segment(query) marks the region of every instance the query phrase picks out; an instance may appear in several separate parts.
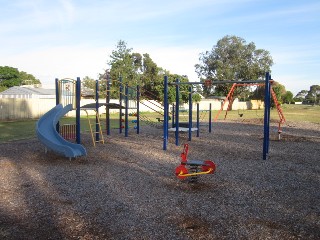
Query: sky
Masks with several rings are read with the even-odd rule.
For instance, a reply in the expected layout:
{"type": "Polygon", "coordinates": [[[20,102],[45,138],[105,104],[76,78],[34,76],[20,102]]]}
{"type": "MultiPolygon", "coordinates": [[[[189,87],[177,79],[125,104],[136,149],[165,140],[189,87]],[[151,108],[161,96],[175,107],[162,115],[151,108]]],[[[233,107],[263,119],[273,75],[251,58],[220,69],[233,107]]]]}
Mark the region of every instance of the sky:
{"type": "Polygon", "coordinates": [[[119,40],[123,40],[133,52],[148,53],[157,65],[173,73],[188,76],[191,81],[199,81],[194,65],[199,63],[199,55],[212,49],[220,39],[227,35],[233,35],[243,38],[247,43],[254,42],[257,48],[269,51],[274,61],[271,71],[272,78],[285,86],[287,90],[295,94],[304,89],[309,90],[311,85],[320,85],[320,74],[316,71],[320,70],[320,0],[314,0],[160,0],[0,0],[1,7],[0,22],[0,66],[10,66],[34,75],[45,85],[53,85],[55,78],[72,78],[88,76],[95,79],[108,68],[108,61],[119,40]]]}

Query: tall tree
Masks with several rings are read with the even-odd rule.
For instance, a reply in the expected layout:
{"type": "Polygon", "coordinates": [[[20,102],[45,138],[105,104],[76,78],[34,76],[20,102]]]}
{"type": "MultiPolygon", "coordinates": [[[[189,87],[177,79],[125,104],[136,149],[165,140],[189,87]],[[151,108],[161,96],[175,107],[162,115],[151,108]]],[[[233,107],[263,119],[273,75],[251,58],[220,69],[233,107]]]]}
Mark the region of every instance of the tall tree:
{"type": "MultiPolygon", "coordinates": [[[[195,65],[196,71],[199,77],[203,79],[218,80],[254,80],[263,79],[265,75],[265,72],[270,71],[270,69],[273,64],[273,60],[268,51],[261,49],[257,49],[253,42],[248,43],[242,38],[235,36],[231,36],[227,35],[218,41],[211,51],[207,51],[201,54],[199,59],[200,63],[195,65]]],[[[213,86],[217,95],[227,95],[231,87],[231,84],[220,84],[222,85],[213,86]]],[[[245,88],[237,88],[240,93],[245,88]]],[[[207,86],[206,92],[210,92],[207,86]]]]}
{"type": "Polygon", "coordinates": [[[136,53],[132,54],[132,48],[127,48],[127,43],[121,40],[117,43],[116,50],[113,50],[111,55],[110,56],[111,59],[108,64],[111,66],[110,73],[111,79],[116,80],[118,80],[121,75],[122,78],[124,83],[128,83],[129,85],[133,81],[137,79],[137,72],[138,70],[141,66],[141,55],[136,53]]]}
{"type": "MultiPolygon", "coordinates": [[[[181,81],[188,82],[188,77],[173,74],[157,66],[148,53],[142,55],[139,53],[133,53],[131,48],[128,48],[126,42],[120,40],[110,56],[111,60],[109,62],[110,70],[107,70],[105,74],[100,74],[100,79],[105,79],[107,74],[109,74],[111,80],[117,80],[112,82],[111,91],[110,90],[111,97],[118,98],[119,94],[119,76],[122,76],[123,83],[128,83],[129,87],[135,87],[138,83],[141,87],[141,98],[154,99],[154,100],[163,101],[163,83],[164,75],[169,76],[169,81],[174,82],[178,77],[181,81]]],[[[182,102],[186,102],[188,99],[188,92],[187,94],[188,87],[185,85],[180,87],[182,91],[181,96],[182,102]]],[[[174,93],[175,95],[174,86],[169,86],[169,102],[174,102],[175,100],[174,93]]],[[[195,93],[194,98],[199,99],[195,93]]]]}

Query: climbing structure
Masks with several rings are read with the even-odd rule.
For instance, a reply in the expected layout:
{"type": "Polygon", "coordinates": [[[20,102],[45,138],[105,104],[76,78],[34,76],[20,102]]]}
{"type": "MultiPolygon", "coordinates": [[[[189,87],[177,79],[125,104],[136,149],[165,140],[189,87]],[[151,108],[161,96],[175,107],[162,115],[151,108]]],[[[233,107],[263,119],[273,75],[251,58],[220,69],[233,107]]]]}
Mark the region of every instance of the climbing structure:
{"type": "Polygon", "coordinates": [[[81,107],[81,110],[84,110],[86,113],[89,127],[93,144],[95,147],[96,143],[100,143],[104,144],[104,139],[103,135],[100,121],[99,112],[97,111],[96,104],[94,103],[92,104],[88,104],[81,107]],[[89,116],[89,112],[87,112],[91,110],[95,112],[95,116],[96,118],[94,122],[93,123],[89,116]]]}

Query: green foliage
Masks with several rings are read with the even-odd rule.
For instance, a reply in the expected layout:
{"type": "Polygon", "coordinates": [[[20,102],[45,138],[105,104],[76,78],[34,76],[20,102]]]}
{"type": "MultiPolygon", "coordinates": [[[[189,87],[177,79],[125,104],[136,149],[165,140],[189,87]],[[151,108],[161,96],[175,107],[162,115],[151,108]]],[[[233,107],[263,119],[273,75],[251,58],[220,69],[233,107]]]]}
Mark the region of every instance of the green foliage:
{"type": "MultiPolygon", "coordinates": [[[[108,63],[110,67],[104,74],[100,74],[100,79],[105,83],[108,74],[111,84],[110,89],[111,98],[118,98],[120,90],[120,78],[123,85],[127,83],[129,87],[134,88],[137,84],[140,85],[141,95],[141,99],[152,99],[160,101],[163,101],[163,80],[165,75],[169,77],[169,82],[174,82],[177,77],[181,81],[189,82],[187,78],[182,76],[173,74],[157,66],[157,64],[151,59],[150,55],[146,53],[142,55],[139,53],[132,53],[132,49],[127,47],[126,42],[120,40],[115,49],[110,56],[111,60],[108,63]]],[[[175,90],[173,86],[170,86],[168,91],[169,95],[169,102],[175,102],[175,90]]],[[[188,93],[182,92],[180,97],[182,102],[188,101],[188,93]]],[[[101,91],[105,91],[107,85],[102,83],[100,87],[101,91]]],[[[186,86],[181,86],[181,91],[185,91],[189,88],[186,86]]],[[[135,97],[134,94],[130,94],[130,97],[135,97]]]]}
{"type": "Polygon", "coordinates": [[[201,101],[201,97],[200,94],[196,93],[192,95],[192,101],[198,103],[201,101]]]}
{"type": "MultiPolygon", "coordinates": [[[[123,82],[124,83],[128,83],[130,87],[131,86],[136,84],[137,78],[137,72],[141,66],[141,55],[136,53],[131,54],[132,50],[131,48],[127,48],[127,43],[121,40],[117,43],[116,50],[113,50],[111,55],[110,56],[111,59],[108,64],[111,66],[110,72],[110,76],[112,80],[118,80],[121,75],[123,82]]],[[[118,85],[120,84],[115,84],[118,85]]]]}
{"type": "MultiPolygon", "coordinates": [[[[273,91],[274,91],[276,96],[279,103],[282,104],[285,99],[285,102],[291,103],[293,100],[293,94],[289,91],[287,92],[284,85],[281,84],[277,82],[273,82],[272,87],[273,91]]],[[[264,100],[265,91],[265,87],[263,86],[258,86],[252,94],[250,98],[251,99],[260,100],[264,100]]],[[[271,106],[274,107],[275,105],[275,104],[272,97],[271,98],[271,106]]]]}
{"type": "Polygon", "coordinates": [[[2,91],[14,86],[19,86],[25,84],[25,85],[38,84],[41,82],[37,79],[31,74],[29,74],[23,71],[19,72],[20,71],[16,68],[11,67],[7,66],[0,66],[0,91],[2,91]]]}
{"type": "Polygon", "coordinates": [[[1,86],[6,87],[4,88],[9,88],[14,86],[18,86],[22,84],[22,80],[20,78],[20,74],[17,68],[10,67],[8,66],[3,66],[5,67],[0,66],[0,82],[1,86]]]}
{"type": "Polygon", "coordinates": [[[320,85],[314,85],[310,86],[310,89],[307,94],[305,98],[305,102],[309,104],[319,104],[320,102],[320,85]]]}
{"type": "Polygon", "coordinates": [[[87,76],[83,78],[82,81],[82,87],[90,89],[95,90],[96,85],[96,81],[93,79],[87,76]]]}
{"type": "Polygon", "coordinates": [[[293,93],[290,91],[286,91],[286,93],[282,95],[282,102],[285,103],[289,104],[293,102],[293,93]]]}
{"type": "Polygon", "coordinates": [[[22,84],[26,85],[41,84],[40,80],[36,79],[32,74],[29,74],[23,71],[19,72],[20,78],[22,82],[22,84]]]}
{"type": "Polygon", "coordinates": [[[308,93],[308,90],[301,90],[294,98],[293,100],[296,102],[303,102],[308,93]]]}
{"type": "MultiPolygon", "coordinates": [[[[199,59],[200,63],[195,65],[196,71],[199,77],[212,80],[253,80],[264,79],[265,75],[265,72],[270,71],[270,69],[273,64],[273,60],[268,51],[261,49],[257,49],[253,42],[247,44],[245,40],[236,36],[229,36],[227,35],[218,41],[211,51],[207,51],[201,54],[199,59]]],[[[233,84],[222,84],[214,86],[215,95],[227,95],[232,85],[233,84]]],[[[236,94],[240,93],[247,88],[243,87],[237,89],[236,94]]],[[[206,95],[211,91],[207,86],[203,94],[206,95]]]]}

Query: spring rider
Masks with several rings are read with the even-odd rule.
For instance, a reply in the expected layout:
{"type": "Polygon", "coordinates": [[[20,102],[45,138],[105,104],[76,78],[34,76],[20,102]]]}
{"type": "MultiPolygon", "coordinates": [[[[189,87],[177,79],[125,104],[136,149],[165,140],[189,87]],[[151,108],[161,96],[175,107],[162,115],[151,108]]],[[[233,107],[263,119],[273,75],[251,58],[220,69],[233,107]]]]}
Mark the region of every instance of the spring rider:
{"type": "Polygon", "coordinates": [[[175,173],[178,178],[180,179],[184,179],[191,176],[191,180],[196,180],[196,178],[200,175],[208,174],[212,174],[216,171],[216,167],[215,163],[209,160],[201,161],[203,160],[187,160],[188,155],[189,145],[184,143],[184,147],[183,151],[180,156],[181,156],[181,164],[175,169],[175,173]]]}

